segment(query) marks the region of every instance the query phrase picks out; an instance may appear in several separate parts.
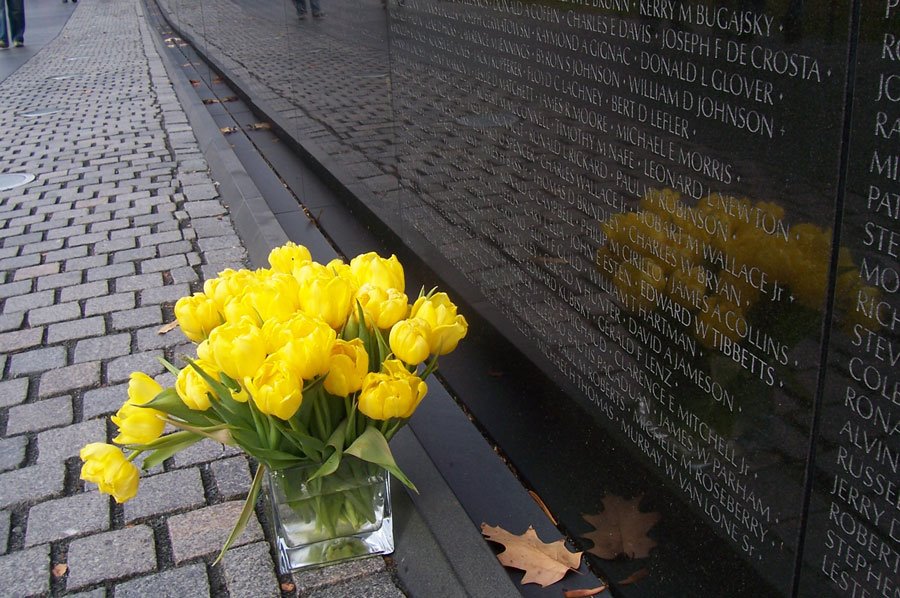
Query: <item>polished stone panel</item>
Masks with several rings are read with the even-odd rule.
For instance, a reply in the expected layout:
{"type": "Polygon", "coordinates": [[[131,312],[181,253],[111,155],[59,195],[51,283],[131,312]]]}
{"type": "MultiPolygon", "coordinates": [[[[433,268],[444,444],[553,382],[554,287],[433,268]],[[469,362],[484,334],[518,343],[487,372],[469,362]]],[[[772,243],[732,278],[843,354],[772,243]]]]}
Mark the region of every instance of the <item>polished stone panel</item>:
{"type": "MultiPolygon", "coordinates": [[[[320,0],[327,17],[299,19],[294,0],[160,0],[180,27],[265,111],[320,172],[448,283],[477,323],[470,342],[486,348],[487,362],[465,353],[441,368],[462,402],[621,596],[897,595],[900,533],[897,429],[897,240],[900,120],[900,7],[895,0],[873,2],[584,0],[534,2],[517,0],[320,0]],[[611,559],[596,546],[595,524],[614,496],[631,499],[656,522],[644,530],[654,545],[631,559],[611,559]],[[620,584],[641,568],[651,573],[634,584],[620,584]]],[[[329,209],[312,186],[301,200],[323,222],[329,209]]]]}

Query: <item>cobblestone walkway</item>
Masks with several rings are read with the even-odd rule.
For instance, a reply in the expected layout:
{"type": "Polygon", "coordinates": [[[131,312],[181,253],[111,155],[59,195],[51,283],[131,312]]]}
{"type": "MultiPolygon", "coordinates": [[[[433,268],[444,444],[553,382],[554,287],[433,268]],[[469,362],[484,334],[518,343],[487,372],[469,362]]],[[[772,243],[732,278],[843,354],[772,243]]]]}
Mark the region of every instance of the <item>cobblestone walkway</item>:
{"type": "Polygon", "coordinates": [[[159,336],[157,329],[172,318],[172,303],[224,268],[244,266],[246,254],[207,171],[207,166],[159,57],[137,0],[82,0],[60,36],[0,86],[0,161],[5,172],[30,172],[37,178],[25,187],[0,192],[0,506],[0,591],[1,595],[186,596],[400,595],[380,558],[303,576],[277,576],[261,505],[247,530],[219,567],[210,565],[240,508],[251,474],[245,457],[211,442],[194,445],[143,479],[138,498],[122,506],[80,481],[78,451],[87,442],[108,440],[115,432],[107,417],[123,403],[129,373],[138,369],[171,384],[157,358],[174,359],[189,348],[178,331],[159,336]]]}

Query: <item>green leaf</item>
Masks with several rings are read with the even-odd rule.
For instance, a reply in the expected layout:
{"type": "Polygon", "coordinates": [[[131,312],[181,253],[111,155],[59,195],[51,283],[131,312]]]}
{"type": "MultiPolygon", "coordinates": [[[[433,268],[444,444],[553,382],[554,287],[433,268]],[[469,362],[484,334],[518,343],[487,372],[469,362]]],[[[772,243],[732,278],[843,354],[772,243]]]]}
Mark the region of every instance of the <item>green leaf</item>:
{"type": "Polygon", "coordinates": [[[334,431],[326,444],[335,450],[316,471],[310,476],[309,480],[313,480],[322,477],[330,475],[336,471],[340,465],[343,454],[343,450],[345,435],[346,421],[342,421],[334,431]]]}
{"type": "Polygon", "coordinates": [[[178,428],[191,432],[200,436],[204,436],[222,444],[233,446],[235,443],[234,439],[230,432],[230,424],[220,424],[206,427],[194,426],[172,419],[166,419],[166,422],[178,428]]]}
{"type": "Polygon", "coordinates": [[[302,452],[306,457],[312,461],[318,461],[322,458],[324,450],[324,445],[317,439],[291,428],[287,427],[276,419],[272,421],[279,430],[284,438],[302,452]]]}
{"type": "Polygon", "coordinates": [[[312,436],[304,425],[295,417],[288,421],[291,429],[297,438],[302,438],[304,443],[308,444],[320,453],[324,451],[326,445],[318,438],[312,436]]]}
{"type": "Polygon", "coordinates": [[[335,450],[325,461],[309,478],[310,481],[330,475],[336,471],[340,465],[343,455],[343,451],[335,450]]]}
{"type": "Polygon", "coordinates": [[[195,361],[189,358],[184,358],[187,362],[207,383],[213,390],[220,399],[231,398],[230,392],[226,386],[219,381],[210,376],[210,375],[197,365],[195,361]]]}
{"type": "Polygon", "coordinates": [[[245,501],[240,515],[235,525],[214,562],[213,566],[217,565],[224,556],[225,553],[231,546],[245,528],[253,512],[259,494],[265,470],[265,465],[259,465],[245,501]]]}
{"type": "Polygon", "coordinates": [[[203,439],[205,437],[196,435],[190,432],[176,432],[161,438],[160,440],[166,439],[166,442],[160,442],[154,446],[151,453],[143,460],[141,467],[145,471],[157,465],[161,464],[168,458],[203,439]]]}
{"type": "Polygon", "coordinates": [[[377,343],[378,355],[378,365],[382,364],[387,356],[391,354],[391,350],[388,344],[385,340],[380,330],[376,326],[374,329],[374,335],[377,343]]]}
{"type": "Polygon", "coordinates": [[[163,357],[158,357],[158,361],[171,373],[177,377],[180,373],[180,369],[175,366],[163,357]]]}
{"type": "Polygon", "coordinates": [[[365,349],[369,357],[369,372],[377,372],[381,366],[381,359],[379,359],[377,342],[373,337],[366,323],[364,311],[359,301],[357,299],[357,317],[360,323],[358,331],[358,337],[362,342],[365,349]]]}
{"type": "Polygon", "coordinates": [[[214,425],[216,422],[210,419],[204,412],[190,409],[182,400],[174,388],[167,388],[160,393],[153,399],[146,403],[138,406],[141,407],[155,409],[193,425],[200,426],[214,425]]]}
{"type": "Polygon", "coordinates": [[[281,451],[260,447],[244,447],[246,452],[255,458],[259,461],[269,465],[271,469],[278,470],[299,465],[308,464],[308,461],[295,455],[281,451]]]}
{"type": "Polygon", "coordinates": [[[381,432],[376,428],[368,426],[364,431],[344,452],[360,459],[380,466],[387,470],[406,486],[412,490],[418,493],[415,486],[397,466],[387,442],[381,432]]]}

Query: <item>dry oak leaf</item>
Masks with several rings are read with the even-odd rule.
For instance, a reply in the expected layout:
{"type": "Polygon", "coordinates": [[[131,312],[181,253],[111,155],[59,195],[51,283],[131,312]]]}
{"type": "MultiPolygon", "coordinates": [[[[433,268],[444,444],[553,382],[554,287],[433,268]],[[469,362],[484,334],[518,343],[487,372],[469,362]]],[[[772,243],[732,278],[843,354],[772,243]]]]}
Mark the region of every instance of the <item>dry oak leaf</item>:
{"type": "Polygon", "coordinates": [[[526,571],[521,584],[536,583],[544,587],[555,583],[564,577],[569,570],[577,570],[580,565],[582,552],[571,552],[566,548],[563,539],[549,544],[541,541],[531,525],[522,535],[514,535],[498,526],[494,527],[482,522],[481,528],[482,534],[489,540],[504,545],[505,550],[497,556],[501,564],[526,571]]]}
{"type": "Polygon", "coordinates": [[[660,520],[660,514],[655,512],[645,513],[638,510],[642,495],[629,500],[613,495],[607,495],[602,500],[605,509],[597,515],[583,515],[584,519],[596,528],[596,531],[584,535],[583,537],[592,541],[595,546],[587,551],[605,559],[613,559],[623,554],[629,558],[646,558],[657,543],[645,534],[660,520]]]}

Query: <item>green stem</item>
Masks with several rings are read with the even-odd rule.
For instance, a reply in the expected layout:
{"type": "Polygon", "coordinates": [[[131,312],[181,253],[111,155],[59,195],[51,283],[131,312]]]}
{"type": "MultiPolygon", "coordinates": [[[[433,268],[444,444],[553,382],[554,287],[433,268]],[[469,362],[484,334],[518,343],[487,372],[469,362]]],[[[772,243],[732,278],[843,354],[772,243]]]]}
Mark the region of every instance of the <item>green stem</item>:
{"type": "Polygon", "coordinates": [[[399,430],[404,424],[404,420],[395,420],[393,424],[387,431],[383,433],[387,441],[390,441],[391,439],[399,430]]]}
{"type": "Polygon", "coordinates": [[[434,355],[427,365],[421,376],[421,379],[424,380],[430,375],[438,369],[438,356],[434,355]]]}
{"type": "Polygon", "coordinates": [[[132,462],[134,461],[134,459],[144,452],[144,449],[139,449],[134,451],[127,457],[127,461],[132,462]]]}
{"type": "Polygon", "coordinates": [[[323,441],[327,441],[330,434],[328,433],[321,410],[321,395],[317,394],[315,398],[315,403],[313,407],[314,417],[319,433],[319,438],[323,441]]]}
{"type": "Polygon", "coordinates": [[[276,426],[274,422],[268,418],[266,418],[269,429],[268,442],[269,440],[269,448],[277,451],[279,444],[279,431],[276,426]]]}

